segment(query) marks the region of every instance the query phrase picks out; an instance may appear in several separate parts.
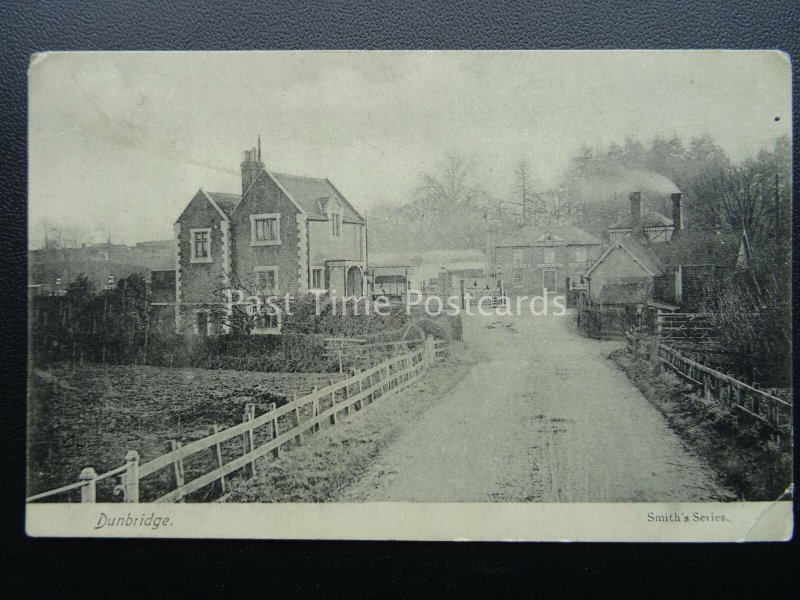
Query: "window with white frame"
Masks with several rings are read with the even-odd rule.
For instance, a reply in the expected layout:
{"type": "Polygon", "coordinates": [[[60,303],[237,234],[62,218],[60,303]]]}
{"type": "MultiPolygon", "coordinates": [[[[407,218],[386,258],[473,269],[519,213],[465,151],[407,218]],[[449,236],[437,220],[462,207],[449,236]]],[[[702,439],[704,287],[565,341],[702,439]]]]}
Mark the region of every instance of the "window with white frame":
{"type": "Polygon", "coordinates": [[[211,251],[211,228],[200,228],[198,229],[190,229],[190,261],[193,263],[208,263],[212,262],[211,251]]]}
{"type": "Polygon", "coordinates": [[[515,273],[514,272],[512,281],[514,287],[522,287],[523,281],[523,277],[522,273],[515,273]]]}
{"type": "Polygon", "coordinates": [[[516,264],[523,263],[524,259],[524,249],[513,249],[512,252],[512,261],[516,264]]]}
{"type": "Polygon", "coordinates": [[[555,263],[555,248],[544,248],[544,263],[550,264],[555,263]]]}
{"type": "Polygon", "coordinates": [[[280,236],[280,213],[268,213],[260,214],[250,215],[251,225],[251,246],[266,245],[277,245],[281,243],[280,236]]]}
{"type": "Polygon", "coordinates": [[[312,289],[323,289],[323,268],[312,268],[311,275],[311,285],[312,289]]]}
{"type": "Polygon", "coordinates": [[[341,217],[339,213],[331,213],[330,217],[331,221],[331,232],[334,237],[340,237],[341,221],[341,217]]]}
{"type": "Polygon", "coordinates": [[[278,283],[278,268],[274,266],[263,267],[258,265],[254,270],[257,292],[262,295],[272,295],[277,293],[278,283]]]}

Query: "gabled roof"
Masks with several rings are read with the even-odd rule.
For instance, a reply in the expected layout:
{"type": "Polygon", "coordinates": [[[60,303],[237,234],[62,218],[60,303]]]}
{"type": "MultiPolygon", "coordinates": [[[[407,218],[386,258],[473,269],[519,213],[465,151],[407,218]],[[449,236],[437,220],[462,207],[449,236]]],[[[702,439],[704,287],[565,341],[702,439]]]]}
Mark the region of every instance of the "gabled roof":
{"type": "MultiPolygon", "coordinates": [[[[641,225],[643,228],[673,226],[673,220],[655,211],[649,210],[642,210],[641,217],[641,225]]],[[[623,219],[615,223],[607,229],[632,229],[633,226],[630,214],[623,219]]]]}
{"type": "Polygon", "coordinates": [[[688,230],[682,229],[674,232],[670,241],[653,243],[652,247],[662,264],[672,267],[685,266],[714,265],[727,268],[732,267],[736,264],[742,243],[742,234],[727,230],[688,230]]]}
{"type": "Polygon", "coordinates": [[[217,201],[211,194],[200,188],[197,193],[193,196],[191,201],[186,205],[176,221],[176,223],[179,222],[188,209],[191,204],[196,198],[201,197],[210,203],[223,220],[229,220],[229,213],[226,213],[217,201]]]}
{"type": "Polygon", "coordinates": [[[237,206],[241,199],[241,195],[216,192],[207,192],[207,194],[225,214],[229,218],[234,208],[237,206]]]}
{"type": "MultiPolygon", "coordinates": [[[[333,198],[337,198],[342,208],[342,220],[346,222],[364,224],[364,219],[327,179],[316,178],[275,173],[270,172],[265,169],[261,171],[272,177],[298,207],[310,219],[327,220],[328,216],[325,212],[325,205],[333,198]]],[[[232,213],[241,201],[242,195],[218,192],[207,192],[200,190],[224,218],[229,219],[232,213]]]]}
{"type": "Polygon", "coordinates": [[[318,203],[322,212],[328,214],[332,210],[342,210],[342,203],[338,201],[337,197],[335,196],[331,196],[318,199],[318,203]]]}
{"type": "Polygon", "coordinates": [[[332,197],[338,198],[343,208],[342,219],[347,222],[360,223],[365,222],[361,216],[327,179],[309,177],[270,172],[271,175],[303,210],[308,218],[327,220],[327,215],[323,212],[322,201],[326,201],[332,197]]]}
{"type": "Polygon", "coordinates": [[[568,225],[540,226],[526,225],[500,242],[497,246],[528,246],[547,242],[548,233],[556,242],[563,242],[569,245],[602,245],[601,241],[579,227],[568,225]]]}
{"type": "Polygon", "coordinates": [[[652,276],[660,275],[662,270],[660,261],[658,257],[650,246],[646,246],[633,239],[625,239],[613,243],[592,265],[582,276],[589,277],[596,268],[605,261],[608,256],[614,251],[621,250],[625,252],[645,271],[652,276]]]}

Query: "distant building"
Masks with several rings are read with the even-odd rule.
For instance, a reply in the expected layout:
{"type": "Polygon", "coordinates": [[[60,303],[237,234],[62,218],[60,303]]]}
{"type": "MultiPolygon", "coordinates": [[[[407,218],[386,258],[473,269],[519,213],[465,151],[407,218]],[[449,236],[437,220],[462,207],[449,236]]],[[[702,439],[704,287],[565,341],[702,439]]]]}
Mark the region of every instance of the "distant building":
{"type": "MultiPolygon", "coordinates": [[[[672,194],[673,216],[669,232],[659,226],[657,232],[643,227],[633,227],[624,235],[619,235],[621,230],[617,228],[611,244],[583,275],[587,285],[587,293],[590,301],[607,306],[654,306],[661,310],[693,312],[701,309],[706,297],[707,282],[727,277],[738,267],[746,266],[742,258],[745,248],[743,236],[735,232],[722,230],[687,230],[682,227],[681,210],[681,194],[672,194]]],[[[631,194],[631,217],[629,222],[635,223],[641,206],[639,192],[631,194]]]]}
{"type": "Polygon", "coordinates": [[[140,274],[148,281],[153,270],[175,269],[175,243],[173,239],[149,242],[142,242],[133,246],[108,242],[96,243],[73,248],[56,248],[52,247],[30,250],[29,255],[29,283],[55,285],[56,279],[61,279],[64,290],[81,274],[86,275],[100,290],[105,287],[109,275],[113,275],[117,281],[136,273],[140,274]]]}
{"type": "Polygon", "coordinates": [[[602,252],[603,242],[584,230],[571,225],[535,226],[529,224],[494,246],[495,276],[502,281],[506,294],[512,296],[529,295],[540,295],[544,292],[562,294],[580,284],[581,276],[602,252]]]}

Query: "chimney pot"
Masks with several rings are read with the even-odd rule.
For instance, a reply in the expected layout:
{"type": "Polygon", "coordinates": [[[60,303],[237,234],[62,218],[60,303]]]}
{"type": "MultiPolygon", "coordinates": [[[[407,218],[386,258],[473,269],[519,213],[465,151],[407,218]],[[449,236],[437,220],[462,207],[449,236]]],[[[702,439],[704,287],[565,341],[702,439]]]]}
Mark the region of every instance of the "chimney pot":
{"type": "Polygon", "coordinates": [[[671,193],[672,207],[672,213],[673,227],[675,231],[679,230],[683,228],[682,215],[682,193],[671,193]]]}
{"type": "Polygon", "coordinates": [[[631,192],[629,197],[630,201],[631,215],[631,224],[632,228],[638,228],[641,224],[641,198],[642,194],[641,191],[631,192]]]}
{"type": "Polygon", "coordinates": [[[242,194],[244,194],[251,185],[258,175],[260,171],[264,168],[264,164],[259,159],[259,154],[255,146],[250,150],[245,150],[244,155],[245,155],[244,160],[241,165],[242,183],[242,194]]]}

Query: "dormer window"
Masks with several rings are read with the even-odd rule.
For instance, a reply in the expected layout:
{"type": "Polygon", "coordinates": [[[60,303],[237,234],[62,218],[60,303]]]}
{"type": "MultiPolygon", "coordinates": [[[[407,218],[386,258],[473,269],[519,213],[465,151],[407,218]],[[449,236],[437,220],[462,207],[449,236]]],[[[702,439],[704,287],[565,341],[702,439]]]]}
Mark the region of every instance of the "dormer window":
{"type": "Polygon", "coordinates": [[[339,213],[333,213],[330,215],[331,221],[331,232],[334,237],[340,237],[341,220],[340,222],[341,217],[339,213]]]}
{"type": "Polygon", "coordinates": [[[260,214],[250,215],[251,225],[251,246],[272,245],[278,245],[281,243],[280,236],[280,213],[268,213],[260,214]]]}

